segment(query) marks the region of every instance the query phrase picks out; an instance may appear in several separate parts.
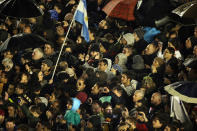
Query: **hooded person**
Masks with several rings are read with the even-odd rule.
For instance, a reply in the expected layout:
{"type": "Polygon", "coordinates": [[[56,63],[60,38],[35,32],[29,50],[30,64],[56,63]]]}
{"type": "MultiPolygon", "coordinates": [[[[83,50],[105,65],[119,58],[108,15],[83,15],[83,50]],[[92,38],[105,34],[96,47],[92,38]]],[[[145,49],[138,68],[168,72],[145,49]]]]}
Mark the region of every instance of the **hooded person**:
{"type": "Polygon", "coordinates": [[[78,112],[76,111],[79,109],[81,102],[78,98],[71,98],[72,100],[67,105],[68,110],[66,112],[64,116],[65,121],[66,119],[67,125],[73,124],[71,125],[76,125],[80,124],[80,116],[78,112]]]}
{"type": "Polygon", "coordinates": [[[126,64],[127,62],[127,56],[124,54],[123,53],[119,53],[115,58],[115,64],[118,64],[121,68],[123,72],[127,70],[126,64]]]}

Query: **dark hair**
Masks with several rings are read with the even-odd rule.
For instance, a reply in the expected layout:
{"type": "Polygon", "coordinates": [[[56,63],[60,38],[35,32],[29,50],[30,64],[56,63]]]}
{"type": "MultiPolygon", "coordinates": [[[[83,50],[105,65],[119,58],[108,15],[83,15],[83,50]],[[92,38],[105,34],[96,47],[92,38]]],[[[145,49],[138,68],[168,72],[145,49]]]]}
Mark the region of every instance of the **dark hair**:
{"type": "Polygon", "coordinates": [[[173,46],[177,49],[179,49],[180,45],[180,43],[178,39],[179,38],[172,38],[174,39],[169,39],[169,42],[172,43],[173,46]]]}
{"type": "Polygon", "coordinates": [[[108,61],[105,59],[103,59],[99,61],[99,63],[102,62],[106,65],[108,65],[108,61]]]}
{"type": "Polygon", "coordinates": [[[116,85],[118,86],[113,87],[113,90],[117,90],[118,92],[123,93],[123,89],[120,85],[116,85]]]}
{"type": "Polygon", "coordinates": [[[170,47],[165,48],[168,49],[170,53],[170,54],[174,55],[175,53],[175,52],[174,48],[170,47]]]}

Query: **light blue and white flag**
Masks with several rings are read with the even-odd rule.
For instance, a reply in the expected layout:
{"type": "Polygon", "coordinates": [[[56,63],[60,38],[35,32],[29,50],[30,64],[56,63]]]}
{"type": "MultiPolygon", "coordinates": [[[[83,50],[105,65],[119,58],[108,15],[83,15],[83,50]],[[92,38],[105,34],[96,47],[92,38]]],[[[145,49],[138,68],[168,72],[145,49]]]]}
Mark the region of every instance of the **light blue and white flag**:
{"type": "Polygon", "coordinates": [[[87,11],[87,7],[86,0],[80,0],[79,4],[76,10],[75,20],[82,24],[82,29],[81,34],[84,38],[86,41],[87,42],[89,42],[89,38],[88,25],[88,20],[87,11]]]}

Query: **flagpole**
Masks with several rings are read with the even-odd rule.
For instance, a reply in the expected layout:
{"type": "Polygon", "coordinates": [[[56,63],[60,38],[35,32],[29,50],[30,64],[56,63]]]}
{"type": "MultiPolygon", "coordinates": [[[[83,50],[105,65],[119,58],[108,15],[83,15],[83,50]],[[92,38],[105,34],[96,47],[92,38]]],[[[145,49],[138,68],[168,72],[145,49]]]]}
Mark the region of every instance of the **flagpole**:
{"type": "Polygon", "coordinates": [[[65,45],[65,43],[66,41],[71,28],[74,21],[77,9],[76,9],[72,20],[69,27],[65,37],[63,43],[61,47],[61,50],[60,51],[55,65],[51,79],[52,80],[53,80],[57,67],[57,66],[59,62],[59,60],[61,56],[63,49],[63,48],[65,45]]]}

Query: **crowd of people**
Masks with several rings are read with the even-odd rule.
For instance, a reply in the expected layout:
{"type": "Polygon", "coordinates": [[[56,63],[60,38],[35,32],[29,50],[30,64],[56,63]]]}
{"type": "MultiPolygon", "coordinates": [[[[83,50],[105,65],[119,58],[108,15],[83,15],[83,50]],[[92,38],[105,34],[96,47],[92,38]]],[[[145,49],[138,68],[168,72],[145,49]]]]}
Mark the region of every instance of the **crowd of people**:
{"type": "Polygon", "coordinates": [[[179,32],[182,26],[179,22],[170,22],[157,28],[156,23],[164,17],[170,14],[171,10],[182,4],[174,0],[138,0],[135,9],[133,13],[135,17],[135,21],[128,21],[107,16],[101,9],[111,0],[87,0],[87,7],[89,27],[89,37],[90,41],[87,42],[81,35],[81,24],[75,21],[72,26],[64,45],[62,53],[58,62],[54,77],[52,77],[59,53],[75,11],[79,2],[78,0],[36,0],[40,8],[44,11],[44,15],[39,17],[26,19],[18,19],[1,15],[0,34],[0,51],[0,130],[5,131],[81,131],[130,131],[134,130],[139,131],[176,131],[181,130],[192,131],[197,129],[197,107],[193,104],[180,101],[178,97],[174,98],[178,101],[178,105],[183,105],[185,113],[177,107],[172,114],[172,97],[168,92],[164,90],[164,87],[178,81],[190,81],[195,83],[197,79],[197,26],[192,26],[191,30],[185,30],[184,35],[180,36],[179,32]],[[5,43],[9,44],[9,39],[17,35],[24,35],[35,34],[47,40],[43,43],[39,43],[22,45],[16,41],[17,45],[6,46],[10,48],[1,48],[5,43]]]}

